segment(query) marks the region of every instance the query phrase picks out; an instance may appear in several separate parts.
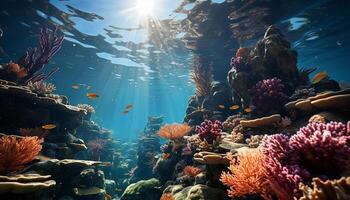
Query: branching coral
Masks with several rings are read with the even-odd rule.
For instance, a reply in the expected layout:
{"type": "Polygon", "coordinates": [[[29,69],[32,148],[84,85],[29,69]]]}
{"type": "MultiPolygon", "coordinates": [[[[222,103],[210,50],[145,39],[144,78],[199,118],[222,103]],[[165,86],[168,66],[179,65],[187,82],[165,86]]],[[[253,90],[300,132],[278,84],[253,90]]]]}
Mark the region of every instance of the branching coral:
{"type": "Polygon", "coordinates": [[[87,113],[95,113],[95,111],[94,107],[88,104],[77,104],[77,107],[82,109],[86,110],[87,113]]]}
{"type": "Polygon", "coordinates": [[[260,144],[264,136],[262,135],[253,135],[249,138],[248,138],[245,140],[249,147],[252,148],[257,148],[260,144]]]}
{"type": "Polygon", "coordinates": [[[43,96],[49,95],[53,93],[56,89],[55,85],[51,83],[47,83],[42,81],[38,81],[36,82],[29,82],[27,85],[31,91],[40,95],[43,96]]]}
{"type": "Polygon", "coordinates": [[[255,194],[259,194],[266,199],[268,199],[270,191],[269,184],[263,164],[263,158],[261,152],[257,149],[253,149],[239,154],[237,160],[233,156],[230,152],[227,157],[228,157],[230,161],[229,172],[222,172],[220,179],[225,185],[229,187],[228,191],[229,197],[241,197],[246,195],[255,194]]]}
{"type": "Polygon", "coordinates": [[[212,82],[212,73],[211,66],[209,65],[205,65],[206,61],[204,61],[204,59],[199,57],[195,57],[194,60],[193,66],[192,67],[191,78],[193,82],[196,86],[196,94],[199,96],[209,96],[211,92],[212,82]]]}
{"type": "Polygon", "coordinates": [[[18,138],[14,136],[1,136],[0,141],[0,174],[6,174],[11,172],[18,171],[24,169],[25,165],[33,160],[37,154],[41,151],[42,147],[41,144],[43,140],[36,137],[28,137],[18,138]]]}
{"type": "Polygon", "coordinates": [[[287,96],[283,93],[284,85],[283,85],[281,80],[276,78],[271,78],[273,79],[267,79],[260,81],[254,86],[249,90],[249,91],[251,95],[251,102],[254,107],[256,107],[256,111],[261,114],[263,114],[271,110],[275,111],[276,110],[280,110],[283,106],[287,99],[287,96]]]}
{"type": "Polygon", "coordinates": [[[310,188],[309,186],[302,184],[300,184],[300,189],[303,193],[303,196],[299,199],[302,200],[346,200],[350,199],[350,177],[344,178],[346,177],[343,177],[337,180],[329,180],[323,181],[318,178],[314,178],[312,182],[313,188],[310,188]]]}
{"type": "Polygon", "coordinates": [[[26,70],[27,75],[20,79],[20,84],[26,84],[30,82],[35,82],[44,80],[50,77],[54,73],[59,69],[55,68],[46,75],[42,72],[44,68],[45,64],[47,64],[52,57],[58,52],[62,45],[63,40],[64,36],[58,37],[56,36],[57,26],[54,31],[51,32],[47,29],[41,29],[40,36],[40,52],[38,56],[36,48],[28,50],[26,53],[17,63],[26,70]]]}
{"type": "Polygon", "coordinates": [[[350,154],[350,148],[347,144],[350,138],[350,121],[347,126],[339,122],[331,122],[329,123],[311,123],[306,126],[301,128],[298,132],[289,139],[286,135],[278,134],[264,137],[261,145],[261,149],[264,156],[264,166],[266,167],[269,179],[274,190],[280,199],[290,199],[294,196],[300,196],[298,189],[299,184],[309,182],[311,177],[318,176],[331,178],[336,177],[341,173],[349,170],[350,162],[349,156],[350,154]]]}
{"type": "Polygon", "coordinates": [[[165,125],[158,131],[158,135],[161,137],[172,140],[177,139],[179,139],[185,136],[191,131],[191,127],[189,125],[185,124],[167,124],[169,125],[165,125]]]}
{"type": "Polygon", "coordinates": [[[202,169],[198,168],[199,167],[190,166],[186,166],[183,170],[183,174],[193,178],[198,175],[198,174],[202,172],[202,169]]]}
{"type": "Polygon", "coordinates": [[[196,126],[195,131],[197,133],[201,140],[204,140],[211,144],[221,136],[222,127],[222,123],[219,121],[218,120],[214,121],[208,120],[206,120],[203,122],[198,126],[196,126]]]}
{"type": "Polygon", "coordinates": [[[88,150],[90,151],[92,159],[98,161],[100,160],[100,158],[102,151],[106,144],[106,140],[102,139],[98,139],[100,138],[93,140],[92,140],[87,143],[88,150]]]}

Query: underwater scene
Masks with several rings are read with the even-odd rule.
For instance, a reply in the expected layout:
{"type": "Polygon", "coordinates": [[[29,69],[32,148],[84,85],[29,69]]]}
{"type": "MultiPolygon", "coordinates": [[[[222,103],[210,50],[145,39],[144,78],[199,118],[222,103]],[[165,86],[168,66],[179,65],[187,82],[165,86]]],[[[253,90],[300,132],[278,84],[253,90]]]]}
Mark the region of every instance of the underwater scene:
{"type": "Polygon", "coordinates": [[[350,200],[350,0],[0,0],[0,200],[350,200]]]}

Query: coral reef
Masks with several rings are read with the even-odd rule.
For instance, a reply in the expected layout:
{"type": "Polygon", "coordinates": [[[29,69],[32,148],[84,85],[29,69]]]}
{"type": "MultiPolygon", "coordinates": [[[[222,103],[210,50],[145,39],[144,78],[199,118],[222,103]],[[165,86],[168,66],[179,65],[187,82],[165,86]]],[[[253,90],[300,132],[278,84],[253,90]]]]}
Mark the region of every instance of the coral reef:
{"type": "Polygon", "coordinates": [[[41,96],[46,96],[52,94],[56,89],[55,85],[51,83],[47,83],[42,81],[39,81],[35,82],[29,82],[27,85],[31,91],[41,96]]]}
{"type": "Polygon", "coordinates": [[[43,140],[36,137],[21,137],[1,135],[0,140],[0,174],[6,174],[12,172],[18,171],[24,169],[26,164],[33,160],[34,160],[35,156],[40,152],[42,147],[41,144],[43,140]]]}
{"type": "Polygon", "coordinates": [[[201,139],[202,140],[204,140],[210,144],[213,144],[213,142],[219,139],[221,135],[222,125],[222,123],[221,122],[217,120],[215,121],[206,120],[203,122],[198,126],[197,125],[195,131],[201,139]]]}
{"type": "Polygon", "coordinates": [[[266,199],[269,199],[270,188],[267,176],[265,170],[262,155],[258,149],[253,149],[251,150],[246,150],[245,152],[241,152],[235,160],[232,155],[233,154],[228,154],[228,158],[230,161],[229,172],[223,172],[220,179],[223,183],[229,187],[228,192],[229,197],[242,197],[248,195],[255,194],[259,194],[266,199]]]}
{"type": "Polygon", "coordinates": [[[302,184],[300,184],[300,189],[303,193],[303,196],[299,199],[302,200],[332,200],[330,199],[339,200],[345,200],[350,198],[350,177],[344,178],[346,177],[343,177],[337,180],[329,180],[323,181],[319,178],[313,178],[312,183],[312,188],[306,185],[302,184]]]}
{"type": "Polygon", "coordinates": [[[282,80],[275,78],[271,78],[273,79],[267,79],[260,81],[253,86],[249,91],[251,95],[251,102],[252,104],[255,108],[258,115],[264,115],[264,114],[278,111],[282,108],[285,103],[287,99],[287,97],[284,93],[284,85],[282,84],[282,80]]]}
{"type": "Polygon", "coordinates": [[[158,135],[161,137],[168,139],[173,140],[181,138],[186,135],[190,132],[192,128],[186,124],[173,124],[169,125],[165,125],[158,131],[158,135]]]}

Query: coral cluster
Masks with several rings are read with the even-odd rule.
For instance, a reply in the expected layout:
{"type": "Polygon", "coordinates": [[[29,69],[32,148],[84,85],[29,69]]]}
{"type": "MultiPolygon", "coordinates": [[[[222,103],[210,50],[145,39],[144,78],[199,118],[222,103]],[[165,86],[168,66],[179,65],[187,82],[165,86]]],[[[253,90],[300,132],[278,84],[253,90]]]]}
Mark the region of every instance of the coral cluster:
{"type": "Polygon", "coordinates": [[[229,172],[223,172],[220,179],[223,183],[229,187],[228,192],[229,197],[237,197],[244,196],[252,194],[259,194],[267,200],[270,192],[270,189],[268,180],[263,163],[263,157],[261,153],[258,149],[253,149],[239,154],[237,159],[233,158],[233,156],[230,152],[227,157],[228,157],[230,161],[229,172]]]}
{"type": "Polygon", "coordinates": [[[82,109],[86,110],[87,113],[95,113],[95,111],[94,107],[88,104],[77,104],[77,107],[82,109]]]}
{"type": "Polygon", "coordinates": [[[186,124],[167,124],[169,125],[165,125],[158,131],[158,135],[161,137],[172,140],[181,138],[186,135],[191,131],[191,127],[186,124]]]}
{"type": "Polygon", "coordinates": [[[195,131],[201,139],[202,140],[204,140],[210,144],[211,144],[221,136],[222,127],[222,123],[221,122],[217,120],[213,121],[209,120],[206,120],[203,122],[198,126],[197,125],[195,131]]]}
{"type": "Polygon", "coordinates": [[[273,78],[271,79],[267,79],[260,81],[254,86],[249,90],[249,91],[251,95],[251,102],[254,107],[255,107],[258,114],[263,114],[268,112],[272,110],[272,111],[276,111],[280,110],[283,106],[287,99],[287,96],[283,93],[284,86],[281,80],[277,78],[273,78]]]}
{"type": "Polygon", "coordinates": [[[294,92],[289,98],[290,101],[292,101],[300,99],[305,99],[309,97],[317,95],[316,94],[316,92],[314,88],[301,88],[303,89],[298,89],[294,91],[294,92]]]}
{"type": "Polygon", "coordinates": [[[42,148],[41,144],[43,140],[36,137],[28,137],[18,138],[14,136],[1,136],[0,141],[0,174],[6,174],[11,172],[18,171],[24,169],[25,165],[34,159],[41,150],[42,148]]]}
{"type": "Polygon", "coordinates": [[[55,85],[51,83],[47,83],[43,81],[38,81],[36,82],[29,82],[27,85],[31,91],[38,94],[38,95],[45,96],[52,94],[56,89],[55,85]]]}
{"type": "Polygon", "coordinates": [[[183,174],[190,177],[194,177],[193,178],[197,175],[203,170],[197,167],[191,166],[186,166],[183,170],[183,174]]]}
{"type": "Polygon", "coordinates": [[[299,184],[309,182],[311,177],[319,176],[332,178],[349,169],[349,163],[350,148],[347,144],[350,138],[349,127],[350,129],[350,123],[348,122],[347,126],[339,122],[332,122],[328,123],[311,123],[306,126],[301,128],[298,132],[289,139],[286,135],[278,134],[264,137],[261,146],[261,150],[264,155],[264,165],[267,169],[268,177],[274,191],[280,199],[289,199],[293,196],[300,196],[300,192],[298,189],[299,184]]]}

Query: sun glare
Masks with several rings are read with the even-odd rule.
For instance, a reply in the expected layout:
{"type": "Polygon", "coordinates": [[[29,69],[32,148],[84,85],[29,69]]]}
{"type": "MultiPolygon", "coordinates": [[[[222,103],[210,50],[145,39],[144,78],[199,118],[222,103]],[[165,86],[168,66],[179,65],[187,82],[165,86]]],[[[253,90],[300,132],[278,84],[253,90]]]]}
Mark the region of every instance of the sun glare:
{"type": "Polygon", "coordinates": [[[136,9],[139,15],[144,16],[144,17],[147,16],[152,16],[152,15],[154,11],[154,1],[152,0],[137,0],[136,3],[136,9]]]}

